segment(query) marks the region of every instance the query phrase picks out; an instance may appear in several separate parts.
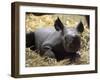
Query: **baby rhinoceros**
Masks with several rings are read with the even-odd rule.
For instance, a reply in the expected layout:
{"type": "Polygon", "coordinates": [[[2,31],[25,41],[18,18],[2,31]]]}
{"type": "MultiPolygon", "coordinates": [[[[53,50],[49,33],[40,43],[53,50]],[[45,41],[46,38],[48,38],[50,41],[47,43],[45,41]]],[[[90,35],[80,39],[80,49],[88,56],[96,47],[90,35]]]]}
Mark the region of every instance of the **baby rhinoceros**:
{"type": "Polygon", "coordinates": [[[55,21],[54,25],[54,29],[50,28],[43,28],[39,29],[34,32],[27,33],[26,36],[26,47],[32,47],[30,48],[34,50],[37,49],[41,52],[39,54],[43,56],[48,56],[48,57],[57,59],[57,61],[64,60],[62,59],[68,58],[72,61],[73,61],[78,57],[76,56],[81,56],[78,53],[80,49],[81,45],[81,41],[80,37],[81,39],[80,35],[84,30],[84,29],[83,25],[81,21],[79,23],[76,27],[77,28],[73,27],[75,28],[71,27],[65,27],[59,18],[58,17],[55,21]]]}

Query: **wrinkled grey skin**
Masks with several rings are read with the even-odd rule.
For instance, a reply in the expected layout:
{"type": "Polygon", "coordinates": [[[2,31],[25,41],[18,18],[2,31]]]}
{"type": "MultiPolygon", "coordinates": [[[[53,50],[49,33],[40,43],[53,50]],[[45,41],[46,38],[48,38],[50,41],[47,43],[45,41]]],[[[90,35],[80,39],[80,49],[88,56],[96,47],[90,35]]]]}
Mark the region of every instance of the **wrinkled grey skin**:
{"type": "Polygon", "coordinates": [[[26,47],[30,47],[29,46],[28,44],[33,45],[33,43],[35,48],[32,49],[38,49],[40,51],[40,55],[47,56],[51,58],[56,58],[58,61],[68,57],[72,60],[74,60],[74,59],[77,55],[77,53],[80,49],[81,43],[80,39],[80,35],[84,30],[84,28],[82,22],[79,22],[79,23],[76,28],[68,28],[63,25],[59,18],[55,21],[54,28],[55,29],[49,28],[45,28],[39,29],[34,32],[27,33],[26,36],[26,47]],[[33,38],[34,36],[34,40],[33,38]]]}

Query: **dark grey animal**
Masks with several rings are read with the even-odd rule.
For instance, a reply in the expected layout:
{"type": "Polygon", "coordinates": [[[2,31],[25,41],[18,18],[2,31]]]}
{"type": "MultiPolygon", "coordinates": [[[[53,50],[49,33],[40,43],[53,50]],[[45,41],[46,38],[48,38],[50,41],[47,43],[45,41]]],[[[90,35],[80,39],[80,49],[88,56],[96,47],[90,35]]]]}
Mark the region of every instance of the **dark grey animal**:
{"type": "Polygon", "coordinates": [[[68,28],[64,26],[59,18],[58,17],[54,24],[54,28],[56,29],[46,28],[44,28],[36,30],[35,32],[31,32],[26,34],[26,47],[31,47],[32,50],[38,49],[40,51],[40,55],[45,56],[47,56],[51,58],[56,58],[58,61],[66,58],[70,58],[71,61],[75,60],[75,58],[79,56],[78,51],[80,50],[81,42],[80,37],[81,39],[80,35],[84,30],[84,28],[82,22],[80,21],[76,28],[68,28]]]}

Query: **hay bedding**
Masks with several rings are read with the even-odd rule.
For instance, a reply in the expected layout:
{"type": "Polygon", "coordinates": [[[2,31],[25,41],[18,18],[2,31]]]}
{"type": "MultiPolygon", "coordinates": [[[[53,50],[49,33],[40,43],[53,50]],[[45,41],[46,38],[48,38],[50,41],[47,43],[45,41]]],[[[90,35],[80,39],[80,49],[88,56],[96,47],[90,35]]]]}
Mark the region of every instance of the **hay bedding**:
{"type": "Polygon", "coordinates": [[[89,62],[89,29],[86,27],[88,27],[84,16],[72,15],[50,15],[36,16],[32,14],[26,14],[26,30],[27,32],[34,31],[39,28],[44,27],[48,27],[53,26],[54,22],[58,16],[64,24],[65,25],[72,27],[76,25],[80,20],[83,22],[85,29],[83,33],[81,35],[81,39],[82,43],[81,44],[81,48],[79,52],[80,52],[80,56],[82,56],[73,63],[71,63],[69,59],[65,59],[58,62],[57,63],[56,59],[54,59],[47,57],[41,57],[38,53],[37,51],[33,51],[29,49],[31,48],[26,48],[26,54],[25,52],[26,59],[25,63],[26,62],[25,66],[28,67],[44,66],[53,66],[62,65],[66,65],[77,64],[75,65],[82,64],[88,64],[89,62]]]}

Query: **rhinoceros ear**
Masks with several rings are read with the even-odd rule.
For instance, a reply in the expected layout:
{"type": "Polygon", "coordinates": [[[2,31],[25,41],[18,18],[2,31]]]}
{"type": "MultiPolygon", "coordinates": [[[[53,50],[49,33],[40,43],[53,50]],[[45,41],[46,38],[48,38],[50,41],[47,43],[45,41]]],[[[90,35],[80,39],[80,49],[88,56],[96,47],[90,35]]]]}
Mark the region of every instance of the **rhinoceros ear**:
{"type": "Polygon", "coordinates": [[[80,21],[77,26],[77,31],[81,33],[84,31],[84,27],[82,22],[80,21]]]}
{"type": "Polygon", "coordinates": [[[64,29],[64,25],[63,24],[59,18],[60,17],[58,17],[55,22],[54,25],[54,26],[57,31],[62,30],[64,29]]]}

